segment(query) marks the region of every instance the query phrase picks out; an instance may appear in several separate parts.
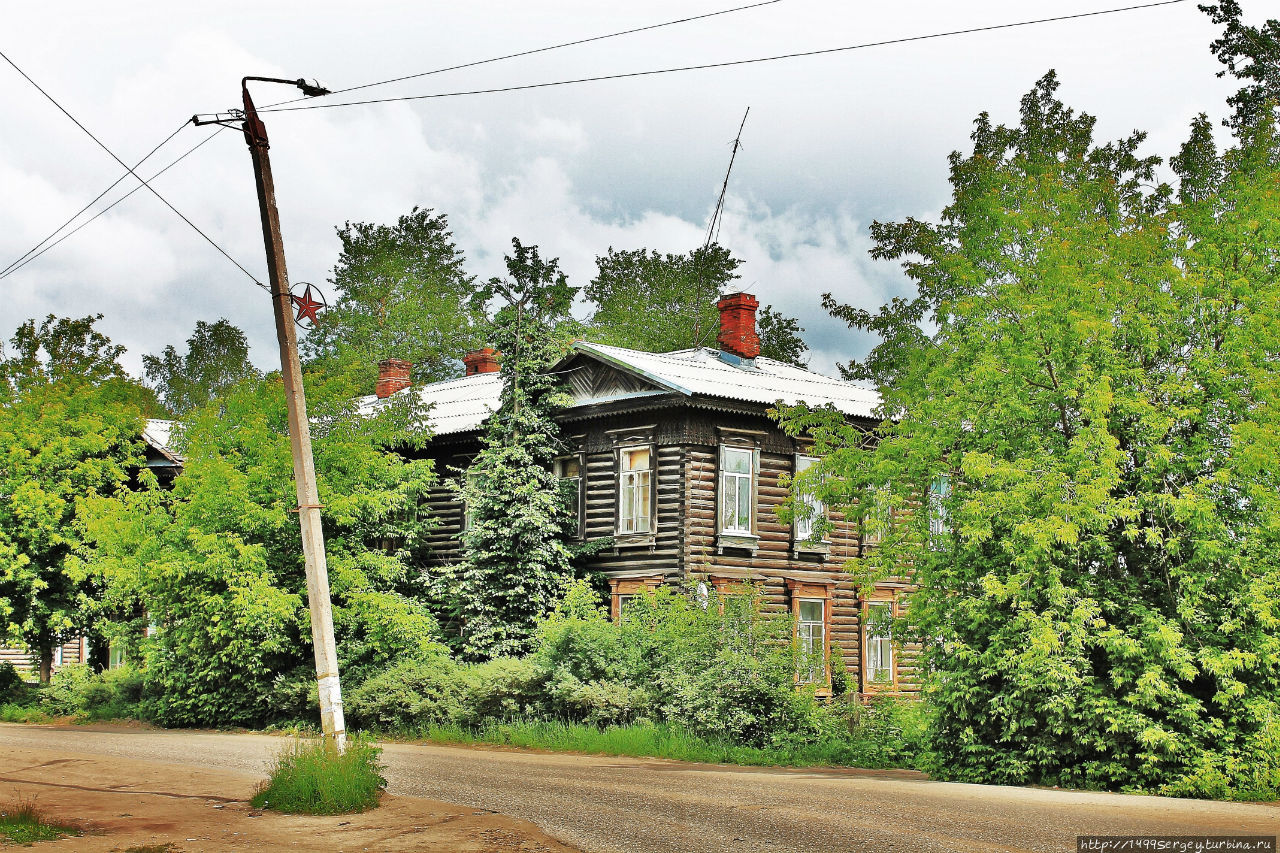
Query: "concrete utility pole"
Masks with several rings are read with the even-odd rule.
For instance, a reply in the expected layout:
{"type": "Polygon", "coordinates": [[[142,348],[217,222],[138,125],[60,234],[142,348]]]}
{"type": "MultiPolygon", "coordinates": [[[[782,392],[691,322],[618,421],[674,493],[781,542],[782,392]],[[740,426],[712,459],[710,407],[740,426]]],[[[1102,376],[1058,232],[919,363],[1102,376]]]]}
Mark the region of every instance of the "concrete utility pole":
{"type": "Polygon", "coordinates": [[[257,114],[246,84],[252,80],[295,84],[307,95],[328,94],[327,90],[301,80],[255,77],[245,77],[242,81],[244,112],[242,128],[250,151],[255,173],[284,384],[288,403],[288,416],[316,666],[323,737],[333,740],[339,750],[345,749],[345,730],[324,543],[304,387],[297,347],[295,323],[268,150],[269,146],[265,127],[257,114]]]}

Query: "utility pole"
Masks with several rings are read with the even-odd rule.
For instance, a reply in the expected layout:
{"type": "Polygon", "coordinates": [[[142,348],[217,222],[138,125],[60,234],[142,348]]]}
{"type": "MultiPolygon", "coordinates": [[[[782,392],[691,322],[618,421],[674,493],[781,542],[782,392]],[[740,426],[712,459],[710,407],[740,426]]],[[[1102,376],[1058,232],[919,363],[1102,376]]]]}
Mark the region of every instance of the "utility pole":
{"type": "Polygon", "coordinates": [[[269,146],[266,130],[256,111],[246,84],[252,80],[296,85],[308,96],[328,94],[327,90],[307,81],[245,76],[242,81],[244,113],[241,127],[250,151],[255,174],[285,392],[305,568],[323,735],[341,750],[345,748],[345,730],[325,550],[303,380],[297,346],[295,321],[268,150],[269,146]]]}

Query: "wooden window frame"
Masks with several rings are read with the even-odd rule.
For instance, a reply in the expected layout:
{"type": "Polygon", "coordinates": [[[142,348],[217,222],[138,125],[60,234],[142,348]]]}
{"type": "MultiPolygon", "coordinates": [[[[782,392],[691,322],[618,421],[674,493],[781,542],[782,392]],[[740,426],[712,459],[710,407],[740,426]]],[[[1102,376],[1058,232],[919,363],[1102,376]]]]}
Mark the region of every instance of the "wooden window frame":
{"type": "Polygon", "coordinates": [[[927,503],[928,543],[931,550],[943,550],[944,541],[951,533],[950,523],[945,502],[951,495],[950,475],[946,473],[940,473],[931,478],[929,486],[927,503]],[[942,490],[934,490],[937,483],[942,483],[942,490]]]}
{"type": "Polygon", "coordinates": [[[869,596],[863,598],[860,603],[860,618],[859,623],[860,644],[859,677],[861,692],[869,694],[880,693],[891,693],[899,691],[899,669],[901,653],[897,639],[892,629],[888,638],[890,647],[889,679],[885,681],[874,681],[869,678],[867,663],[870,658],[869,650],[872,637],[869,631],[870,609],[876,607],[889,607],[890,617],[896,619],[900,614],[898,595],[896,590],[876,590],[869,596]]]}
{"type": "Polygon", "coordinates": [[[621,607],[624,599],[653,592],[663,584],[664,579],[662,575],[656,575],[647,577],[633,578],[610,578],[610,618],[615,622],[621,621],[621,607]]]}
{"type": "Polygon", "coordinates": [[[654,438],[655,425],[605,431],[613,438],[613,472],[614,538],[616,547],[641,546],[653,546],[656,542],[657,516],[658,512],[657,493],[659,466],[656,442],[654,438]],[[647,449],[650,462],[649,473],[649,525],[647,530],[622,531],[621,501],[623,476],[622,461],[624,451],[647,449]]]}
{"type": "MultiPolygon", "coordinates": [[[[792,523],[792,549],[794,554],[829,554],[831,544],[828,531],[823,533],[823,539],[817,540],[812,539],[812,528],[808,536],[802,536],[798,516],[792,523]]],[[[794,454],[793,459],[793,478],[801,473],[801,460],[810,460],[814,463],[821,461],[819,456],[801,451],[794,454]]],[[[826,522],[829,518],[829,511],[826,503],[815,496],[809,496],[814,504],[818,504],[818,511],[814,514],[826,522]]]]}
{"type": "Polygon", "coordinates": [[[804,689],[812,686],[816,686],[815,695],[821,697],[829,697],[833,695],[830,664],[832,612],[835,598],[835,581],[806,581],[787,579],[786,583],[791,599],[791,610],[793,618],[793,642],[799,648],[800,602],[808,600],[823,600],[823,640],[822,661],[823,677],[821,682],[802,681],[798,668],[795,674],[796,689],[804,689]]]}
{"type": "Polygon", "coordinates": [[[719,439],[716,455],[715,490],[715,524],[717,553],[723,554],[726,549],[745,550],[754,554],[759,544],[758,516],[759,512],[759,484],[761,465],[760,431],[718,427],[719,439]],[[751,452],[749,531],[726,530],[723,525],[726,506],[725,483],[725,450],[751,452]]]}
{"type": "Polygon", "coordinates": [[[576,479],[578,483],[575,513],[575,528],[570,534],[570,538],[581,541],[585,535],[585,509],[586,483],[586,456],[584,451],[558,456],[555,461],[555,473],[557,480],[562,482],[567,479],[576,479]],[[569,460],[577,461],[578,467],[578,476],[574,478],[568,478],[561,475],[561,464],[569,460]]]}
{"type": "Polygon", "coordinates": [[[886,527],[893,527],[894,520],[891,485],[887,483],[881,486],[866,489],[867,500],[872,504],[868,508],[868,512],[863,514],[859,534],[862,548],[878,546],[883,540],[886,531],[869,534],[867,530],[867,519],[873,514],[879,515],[879,504],[882,496],[885,504],[884,521],[886,527]]]}

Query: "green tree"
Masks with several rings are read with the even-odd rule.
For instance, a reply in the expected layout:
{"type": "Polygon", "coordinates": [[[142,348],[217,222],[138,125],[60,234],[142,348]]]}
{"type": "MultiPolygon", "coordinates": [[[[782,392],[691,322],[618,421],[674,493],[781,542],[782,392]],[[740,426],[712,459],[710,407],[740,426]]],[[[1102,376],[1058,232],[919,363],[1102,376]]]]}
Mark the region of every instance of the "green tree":
{"type": "Polygon", "coordinates": [[[223,318],[213,323],[198,321],[192,336],[187,340],[187,353],[182,355],[170,344],[158,355],[143,355],[144,373],[172,415],[180,417],[205,404],[225,390],[247,378],[257,376],[258,372],[249,361],[247,339],[241,330],[223,318]]]}
{"type": "Polygon", "coordinates": [[[502,300],[489,332],[493,345],[503,353],[501,364],[502,390],[500,407],[488,420],[482,449],[461,479],[460,492],[467,511],[468,525],[462,536],[464,560],[443,580],[463,627],[461,646],[464,655],[475,660],[528,652],[536,623],[556,605],[573,574],[563,533],[569,514],[553,472],[555,457],[565,452],[553,413],[569,401],[556,378],[547,371],[567,351],[568,329],[576,328],[569,315],[577,288],[570,287],[556,259],[544,260],[535,246],[526,247],[513,238],[514,253],[506,258],[508,280],[493,278],[477,293],[477,301],[502,300]]]}
{"type": "Polygon", "coordinates": [[[7,638],[22,642],[38,656],[41,681],[48,682],[54,651],[61,643],[90,628],[94,583],[75,569],[73,555],[81,545],[80,515],[84,502],[96,495],[113,495],[127,489],[144,462],[141,437],[144,416],[155,407],[154,395],[126,377],[117,360],[123,349],[92,328],[100,316],[75,319],[50,317],[38,326],[33,319],[21,325],[12,339],[15,354],[0,362],[6,398],[0,409],[0,608],[7,638]]]}
{"type": "Polygon", "coordinates": [[[1280,789],[1280,478],[1273,462],[1280,445],[1280,301],[1276,289],[1280,243],[1280,153],[1273,124],[1263,117],[1232,151],[1218,155],[1203,117],[1174,165],[1181,177],[1180,197],[1153,179],[1157,159],[1137,156],[1141,134],[1104,145],[1093,141],[1094,118],[1073,112],[1056,99],[1057,79],[1050,73],[1022,101],[1020,124],[1009,128],[978,117],[970,156],[951,155],[952,200],[939,222],[875,223],[873,256],[901,260],[917,292],[872,313],[847,309],[844,318],[885,338],[852,373],[876,380],[884,400],[878,442],[827,413],[792,410],[782,418],[789,432],[812,432],[825,461],[799,478],[801,485],[883,534],[883,542],[855,570],[864,579],[906,572],[919,584],[908,614],[932,672],[934,772],[946,779],[1152,791],[1188,796],[1275,798],[1280,789]],[[892,525],[876,510],[885,502],[896,515],[892,525]]]}
{"type": "Polygon", "coordinates": [[[393,225],[348,222],[336,231],[343,248],[330,280],[336,291],[335,303],[320,313],[319,322],[302,342],[303,357],[347,378],[349,394],[368,393],[377,377],[377,361],[396,356],[414,363],[416,379],[427,382],[455,377],[462,354],[484,343],[480,336],[485,311],[471,301],[476,281],[464,271],[464,256],[454,243],[445,215],[416,207],[393,225]]]}
{"type": "MultiPolygon", "coordinates": [[[[142,614],[159,629],[141,648],[153,713],[165,725],[259,725],[270,720],[315,715],[314,680],[302,550],[297,519],[286,403],[278,373],[242,381],[208,405],[188,414],[179,438],[186,464],[172,491],[144,490],[85,501],[82,512],[86,540],[94,546],[84,553],[84,570],[105,588],[102,611],[116,620],[115,632],[126,637],[142,614]]],[[[423,436],[405,428],[420,417],[410,397],[389,402],[370,417],[359,416],[345,398],[310,398],[315,427],[314,452],[323,518],[341,672],[349,684],[396,659],[424,658],[444,651],[435,641],[435,623],[424,602],[425,580],[414,566],[429,522],[420,506],[434,478],[430,461],[407,461],[385,448],[421,442],[423,436]]]]}
{"type": "Polygon", "coordinates": [[[1211,49],[1225,68],[1217,73],[1219,77],[1229,74],[1246,83],[1227,101],[1236,112],[1223,123],[1239,132],[1255,123],[1263,113],[1273,110],[1280,99],[1280,20],[1270,19],[1261,27],[1248,26],[1241,21],[1242,10],[1238,0],[1223,0],[1214,4],[1201,4],[1198,8],[1208,14],[1213,22],[1224,26],[1223,35],[1211,44],[1211,49]]]}
{"type": "MultiPolygon", "coordinates": [[[[714,345],[720,327],[716,304],[720,295],[739,277],[736,271],[742,262],[719,244],[711,244],[682,255],[645,250],[609,250],[597,259],[597,274],[582,293],[594,307],[587,331],[596,342],[651,352],[659,352],[714,345]]],[[[807,351],[798,322],[763,306],[758,329],[763,355],[803,367],[803,354],[807,351]]]]}

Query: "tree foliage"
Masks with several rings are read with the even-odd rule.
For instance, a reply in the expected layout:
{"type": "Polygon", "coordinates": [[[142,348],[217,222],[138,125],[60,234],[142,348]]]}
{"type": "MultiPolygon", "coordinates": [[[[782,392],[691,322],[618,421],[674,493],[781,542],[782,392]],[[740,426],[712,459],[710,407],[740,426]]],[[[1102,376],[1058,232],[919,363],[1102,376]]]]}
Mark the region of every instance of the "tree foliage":
{"type": "MultiPolygon", "coordinates": [[[[582,291],[594,308],[587,329],[592,341],[650,352],[660,352],[714,345],[720,328],[716,304],[721,294],[739,277],[736,270],[743,263],[722,246],[713,243],[682,255],[645,250],[609,250],[597,259],[597,275],[582,291]]],[[[770,305],[762,307],[758,331],[762,355],[801,366],[808,348],[801,337],[798,321],[775,312],[770,305]]]]}
{"type": "Polygon", "coordinates": [[[143,355],[144,373],[172,415],[180,417],[204,405],[230,387],[247,378],[257,376],[258,372],[249,361],[247,340],[243,332],[224,318],[211,324],[204,321],[197,321],[194,332],[187,342],[187,352],[182,356],[172,345],[166,346],[160,355],[143,355]]]}
{"type": "Polygon", "coordinates": [[[302,343],[303,356],[323,365],[328,372],[347,376],[350,394],[368,393],[377,377],[377,361],[394,357],[415,363],[415,379],[426,383],[454,377],[458,361],[465,352],[483,343],[480,336],[484,315],[483,306],[471,302],[476,280],[464,271],[464,256],[454,243],[445,215],[416,207],[393,225],[348,222],[336,231],[343,247],[331,279],[337,297],[302,343]]]}
{"type": "MultiPolygon", "coordinates": [[[[84,501],[86,539],[94,546],[84,554],[85,571],[102,580],[107,592],[99,607],[122,637],[135,632],[142,617],[158,627],[141,648],[155,717],[166,725],[251,725],[314,712],[314,679],[304,565],[297,517],[285,399],[278,373],[262,379],[247,379],[208,405],[188,414],[180,439],[186,465],[171,492],[149,489],[84,501]]],[[[421,439],[402,428],[416,416],[395,410],[413,401],[396,399],[370,418],[357,417],[344,400],[310,400],[316,431],[314,450],[342,677],[358,679],[391,660],[436,654],[435,624],[422,601],[425,581],[413,567],[429,522],[419,506],[434,477],[429,461],[406,461],[385,447],[421,439]]]]}
{"type": "Polygon", "coordinates": [[[1236,112],[1223,123],[1239,132],[1254,125],[1264,112],[1273,111],[1280,98],[1280,20],[1270,19],[1261,27],[1248,26],[1241,21],[1242,11],[1239,0],[1222,0],[1214,4],[1201,4],[1198,8],[1209,15],[1214,24],[1223,25],[1223,35],[1211,44],[1211,50],[1225,67],[1217,76],[1232,75],[1246,84],[1227,100],[1236,112]]]}
{"type": "Polygon", "coordinates": [[[461,650],[467,658],[480,659],[527,652],[536,623],[554,607],[572,576],[571,555],[563,540],[569,514],[553,472],[555,458],[566,451],[553,413],[569,400],[549,369],[565,352],[568,344],[564,330],[574,327],[569,315],[577,288],[570,287],[556,259],[544,260],[535,246],[526,247],[513,238],[513,254],[506,257],[508,280],[492,279],[476,294],[479,301],[502,300],[490,330],[490,340],[501,353],[502,404],[487,422],[482,449],[461,479],[459,491],[467,511],[468,525],[462,535],[463,561],[443,580],[462,624],[461,650]]]}
{"type": "Polygon", "coordinates": [[[117,359],[122,349],[92,327],[100,317],[56,318],[51,315],[38,327],[33,319],[21,325],[12,339],[15,355],[0,362],[8,396],[0,410],[0,615],[8,639],[22,642],[39,657],[41,681],[48,681],[54,648],[90,626],[95,585],[75,568],[72,557],[81,544],[79,521],[84,500],[99,495],[113,495],[126,488],[144,461],[141,437],[144,416],[154,407],[154,398],[146,389],[125,378],[117,359]]]}
{"type": "Polygon", "coordinates": [[[909,571],[920,587],[909,608],[912,625],[925,646],[936,713],[932,741],[940,777],[960,780],[1157,791],[1177,795],[1274,799],[1280,792],[1280,481],[1274,462],[1280,445],[1280,156],[1274,125],[1266,115],[1229,152],[1218,154],[1203,116],[1175,163],[1182,192],[1154,183],[1155,158],[1138,156],[1142,133],[1102,145],[1093,140],[1094,120],[1059,103],[1052,72],[1022,100],[1020,123],[1009,128],[978,117],[970,156],[951,155],[952,200],[939,222],[875,223],[873,256],[901,261],[917,292],[874,313],[842,308],[835,313],[885,339],[853,373],[878,382],[886,417],[877,442],[828,413],[793,410],[783,417],[788,431],[811,431],[826,459],[799,480],[885,537],[857,571],[866,578],[909,571]],[[884,495],[896,523],[884,524],[872,495],[884,495]]]}

